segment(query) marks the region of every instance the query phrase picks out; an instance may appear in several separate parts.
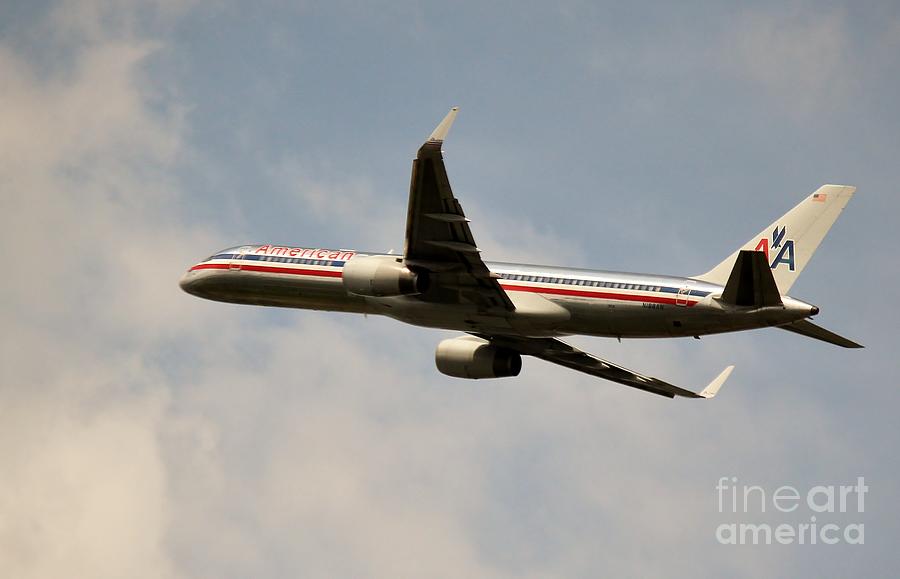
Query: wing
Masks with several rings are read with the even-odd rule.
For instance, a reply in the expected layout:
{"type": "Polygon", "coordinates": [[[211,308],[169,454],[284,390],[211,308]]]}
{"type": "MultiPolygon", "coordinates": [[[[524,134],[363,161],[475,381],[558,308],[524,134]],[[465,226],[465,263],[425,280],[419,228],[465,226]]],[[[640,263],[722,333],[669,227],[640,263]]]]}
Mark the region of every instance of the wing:
{"type": "Polygon", "coordinates": [[[728,366],[705,388],[699,393],[678,387],[653,377],[640,374],[582,351],[555,338],[534,338],[511,336],[479,336],[487,339],[494,345],[512,350],[598,377],[656,394],[672,398],[676,396],[692,398],[713,398],[732,371],[735,366],[728,366]]]}
{"type": "Polygon", "coordinates": [[[514,309],[512,302],[482,260],[462,208],[452,192],[442,157],[441,146],[459,109],[454,106],[419,150],[412,169],[404,253],[405,263],[409,268],[429,272],[429,289],[418,298],[430,302],[453,304],[473,304],[482,312],[506,312],[514,309]]]}

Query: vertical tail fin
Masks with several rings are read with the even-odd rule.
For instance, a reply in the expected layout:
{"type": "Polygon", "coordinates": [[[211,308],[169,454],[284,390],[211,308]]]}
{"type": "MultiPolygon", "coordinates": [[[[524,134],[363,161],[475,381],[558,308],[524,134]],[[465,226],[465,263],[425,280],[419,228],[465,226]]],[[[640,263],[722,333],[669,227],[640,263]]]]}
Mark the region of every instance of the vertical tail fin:
{"type": "Polygon", "coordinates": [[[747,250],[764,252],[780,293],[785,295],[794,283],[841,212],[855,192],[855,186],[823,185],[787,213],[754,237],[710,271],[694,278],[725,286],[740,251],[747,250]]]}

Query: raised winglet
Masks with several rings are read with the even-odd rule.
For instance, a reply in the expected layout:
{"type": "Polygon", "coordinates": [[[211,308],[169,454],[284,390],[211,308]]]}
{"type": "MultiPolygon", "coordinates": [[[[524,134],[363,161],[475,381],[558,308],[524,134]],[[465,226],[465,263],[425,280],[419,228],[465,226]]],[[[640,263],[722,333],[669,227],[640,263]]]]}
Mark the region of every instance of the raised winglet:
{"type": "Polygon", "coordinates": [[[734,365],[730,365],[723,370],[710,384],[699,393],[699,397],[710,399],[715,397],[721,387],[730,375],[734,368],[734,365]]]}
{"type": "Polygon", "coordinates": [[[453,107],[431,134],[428,140],[430,142],[440,142],[444,141],[454,121],[460,107],[453,107]]]}

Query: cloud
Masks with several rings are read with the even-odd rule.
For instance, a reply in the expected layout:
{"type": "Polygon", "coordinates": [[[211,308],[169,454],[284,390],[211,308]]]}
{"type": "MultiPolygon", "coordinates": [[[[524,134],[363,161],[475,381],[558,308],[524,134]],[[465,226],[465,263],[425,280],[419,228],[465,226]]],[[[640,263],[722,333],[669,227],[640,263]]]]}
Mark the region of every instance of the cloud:
{"type": "MultiPolygon", "coordinates": [[[[835,410],[780,375],[785,384],[753,383],[752,367],[764,367],[770,350],[723,338],[700,350],[693,341],[659,344],[583,340],[585,347],[635,367],[685,380],[712,377],[691,367],[740,363],[732,382],[712,406],[659,399],[529,359],[521,378],[484,383],[449,379],[434,372],[432,354],[440,334],[379,319],[280,310],[270,311],[203,302],[180,293],[175,282],[192,259],[233,241],[210,223],[188,221],[192,195],[176,177],[186,160],[204,156],[190,139],[189,107],[158,87],[169,79],[150,66],[167,45],[166,36],[140,30],[132,7],[72,3],[42,23],[48,42],[41,60],[6,41],[0,45],[2,220],[0,243],[8,249],[0,315],[4,330],[0,362],[0,561],[15,577],[78,576],[104,577],[389,576],[562,577],[595,576],[598,568],[627,575],[770,575],[791,568],[790,552],[710,550],[717,521],[712,487],[719,475],[750,472],[771,481],[810,474],[798,465],[853,464],[854,444],[841,443],[842,409],[835,410]],[[45,69],[38,63],[66,49],[62,65],[45,69]],[[131,22],[112,31],[106,22],[131,22]]],[[[346,175],[298,157],[275,167],[267,174],[277,188],[313,214],[380,248],[399,240],[403,217],[381,206],[366,175],[346,175]]],[[[553,262],[561,253],[582,251],[577,243],[520,219],[491,214],[464,198],[479,243],[491,257],[553,262]]]]}
{"type": "Polygon", "coordinates": [[[37,363],[29,353],[63,349],[51,341],[25,339],[17,332],[26,349],[19,358],[2,360],[7,370],[0,396],[3,410],[0,431],[4,474],[0,479],[2,523],[0,527],[0,556],[6,573],[18,577],[80,576],[103,577],[167,577],[173,575],[170,559],[162,545],[170,514],[167,492],[167,470],[156,439],[167,405],[165,390],[154,388],[144,393],[131,391],[121,381],[145,370],[137,360],[69,359],[59,355],[44,355],[43,362],[57,365],[58,370],[34,382],[23,380],[16,370],[19,363],[37,363]]]}
{"type": "Polygon", "coordinates": [[[167,460],[158,443],[167,420],[169,392],[162,370],[145,348],[157,342],[179,318],[178,305],[156,286],[177,278],[159,256],[179,252],[179,244],[209,237],[167,224],[165,212],[174,200],[166,173],[178,155],[181,140],[178,114],[158,115],[149,108],[141,67],[159,45],[142,38],[108,37],[91,28],[73,53],[57,52],[69,48],[59,24],[60,12],[82,11],[88,4],[59,6],[44,23],[46,56],[64,56],[60,65],[46,71],[10,43],[0,44],[0,70],[4,105],[0,111],[0,180],[4,188],[1,242],[11,251],[3,289],[3,379],[0,395],[3,474],[0,478],[0,554],[5,572],[15,576],[168,577],[176,573],[163,542],[171,521],[167,460]]]}

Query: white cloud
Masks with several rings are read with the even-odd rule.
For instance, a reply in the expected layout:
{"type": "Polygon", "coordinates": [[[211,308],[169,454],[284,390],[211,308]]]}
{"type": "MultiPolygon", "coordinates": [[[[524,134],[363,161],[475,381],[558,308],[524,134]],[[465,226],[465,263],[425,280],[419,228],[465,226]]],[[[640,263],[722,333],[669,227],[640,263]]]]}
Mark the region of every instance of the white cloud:
{"type": "MultiPolygon", "coordinates": [[[[162,546],[170,515],[165,468],[156,437],[166,409],[166,391],[156,388],[143,393],[128,390],[120,381],[146,369],[135,367],[134,359],[121,362],[101,358],[89,361],[48,356],[49,361],[64,365],[48,380],[36,382],[18,381],[14,367],[23,360],[3,360],[7,375],[0,396],[3,405],[0,446],[3,458],[3,474],[0,478],[0,514],[0,557],[6,574],[17,577],[85,576],[98,577],[171,577],[170,559],[162,546]]],[[[56,343],[26,341],[32,349],[57,348],[56,343]]]]}
{"type": "MultiPolygon", "coordinates": [[[[229,244],[220,231],[183,221],[184,193],[170,176],[187,150],[184,116],[177,101],[160,112],[146,102],[154,90],[143,66],[165,42],[133,32],[109,34],[90,10],[75,19],[83,41],[71,55],[71,66],[43,73],[8,44],[0,44],[3,106],[0,110],[0,181],[4,189],[0,243],[9,253],[3,287],[0,412],[0,567],[18,577],[319,576],[594,576],[601,565],[626,575],[695,575],[723,569],[750,576],[782,571],[786,554],[741,552],[742,567],[731,568],[734,553],[709,549],[715,524],[712,485],[739,457],[774,478],[797,458],[779,444],[792,436],[807,455],[843,460],[851,451],[820,432],[836,418],[799,392],[731,388],[711,405],[669,402],[530,360],[521,379],[485,383],[450,380],[435,373],[430,355],[438,334],[379,320],[282,311],[277,314],[199,301],[180,293],[175,281],[196,253],[229,244]],[[795,433],[795,423],[814,426],[795,433]]],[[[374,241],[396,239],[404,217],[385,213],[364,177],[322,178],[297,165],[273,172],[323,219],[337,218],[374,241]]],[[[487,215],[474,226],[478,242],[493,256],[551,261],[578,248],[528,224],[487,215]]],[[[655,347],[650,361],[644,344],[621,346],[595,339],[587,346],[627,363],[673,375],[693,376],[684,356],[722,358],[724,347],[701,354],[684,344],[655,347]]],[[[65,12],[56,12],[47,30],[67,36],[65,12]]],[[[756,351],[726,353],[750,362],[756,351]]]]}

